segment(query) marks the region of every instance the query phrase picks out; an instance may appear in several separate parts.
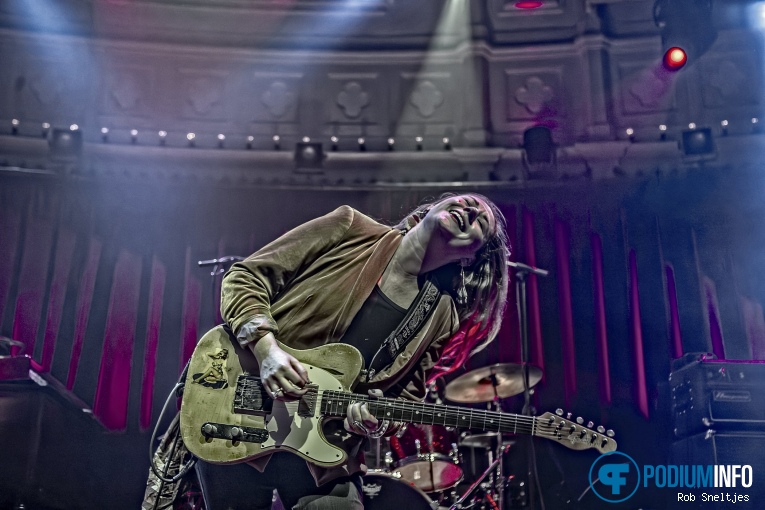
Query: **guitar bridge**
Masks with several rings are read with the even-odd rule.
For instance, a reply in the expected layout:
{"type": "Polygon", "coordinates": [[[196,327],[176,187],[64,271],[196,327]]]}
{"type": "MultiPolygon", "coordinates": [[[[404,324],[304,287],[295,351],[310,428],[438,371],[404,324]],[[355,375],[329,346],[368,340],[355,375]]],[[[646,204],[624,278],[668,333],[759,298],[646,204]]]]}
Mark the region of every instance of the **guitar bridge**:
{"type": "Polygon", "coordinates": [[[233,403],[233,409],[234,413],[263,416],[271,413],[273,401],[267,393],[259,377],[247,374],[242,374],[238,376],[233,403]]]}

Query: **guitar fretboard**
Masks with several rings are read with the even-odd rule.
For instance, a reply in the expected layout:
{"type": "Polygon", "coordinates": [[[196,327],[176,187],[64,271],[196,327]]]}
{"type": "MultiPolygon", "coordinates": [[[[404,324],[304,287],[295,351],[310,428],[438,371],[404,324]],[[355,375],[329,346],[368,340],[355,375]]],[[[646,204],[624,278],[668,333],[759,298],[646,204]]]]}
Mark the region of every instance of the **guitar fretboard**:
{"type": "Polygon", "coordinates": [[[376,418],[393,421],[444,426],[460,428],[477,429],[507,433],[535,435],[536,418],[521,415],[453,406],[409,401],[387,398],[375,398],[363,395],[329,390],[324,390],[321,400],[321,414],[344,417],[348,405],[354,402],[366,402],[368,411],[376,418]]]}

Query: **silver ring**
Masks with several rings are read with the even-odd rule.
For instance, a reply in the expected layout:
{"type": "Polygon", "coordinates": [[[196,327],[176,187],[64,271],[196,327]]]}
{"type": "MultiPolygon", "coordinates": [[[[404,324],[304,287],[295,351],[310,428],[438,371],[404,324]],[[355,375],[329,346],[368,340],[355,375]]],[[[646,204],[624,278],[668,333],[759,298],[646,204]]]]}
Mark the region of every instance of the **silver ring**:
{"type": "Polygon", "coordinates": [[[273,392],[274,397],[277,397],[283,394],[283,388],[278,388],[277,390],[273,392]]]}
{"type": "Polygon", "coordinates": [[[364,424],[360,421],[354,420],[354,422],[353,423],[356,428],[360,429],[365,432],[364,433],[368,435],[369,433],[369,431],[364,424]]]}

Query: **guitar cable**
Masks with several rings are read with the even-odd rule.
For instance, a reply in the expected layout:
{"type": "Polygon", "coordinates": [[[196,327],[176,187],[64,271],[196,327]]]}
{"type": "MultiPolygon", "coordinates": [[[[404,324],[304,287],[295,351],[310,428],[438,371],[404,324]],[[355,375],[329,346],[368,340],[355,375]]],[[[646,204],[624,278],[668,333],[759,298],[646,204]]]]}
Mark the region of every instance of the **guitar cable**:
{"type": "MultiPolygon", "coordinates": [[[[158,430],[161,423],[173,397],[177,398],[181,396],[184,388],[189,365],[188,361],[177,383],[170,392],[163,406],[151,436],[149,444],[149,457],[151,470],[160,481],[164,483],[175,483],[186,475],[196,463],[197,458],[192,455],[191,459],[183,466],[180,468],[178,473],[170,478],[166,477],[170,464],[169,459],[165,464],[163,472],[161,475],[158,468],[154,462],[154,454],[152,446],[157,437],[158,430]]],[[[172,458],[180,438],[180,434],[175,439],[168,458],[172,458]]]]}

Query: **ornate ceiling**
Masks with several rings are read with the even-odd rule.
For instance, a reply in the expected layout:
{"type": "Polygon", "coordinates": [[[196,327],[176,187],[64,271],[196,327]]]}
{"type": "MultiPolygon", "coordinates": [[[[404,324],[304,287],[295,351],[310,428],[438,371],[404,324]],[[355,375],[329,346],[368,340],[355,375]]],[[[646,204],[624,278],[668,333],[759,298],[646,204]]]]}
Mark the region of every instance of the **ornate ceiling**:
{"type": "Polygon", "coordinates": [[[31,11],[27,2],[0,3],[0,134],[0,165],[90,175],[202,177],[229,182],[357,184],[460,181],[525,182],[537,176],[602,178],[625,173],[691,166],[677,142],[690,123],[711,127],[717,139],[717,161],[723,164],[738,156],[740,145],[761,145],[751,120],[763,115],[762,33],[748,25],[746,3],[718,2],[714,7],[719,36],[709,53],[673,76],[660,69],[661,41],[652,18],[653,2],[641,0],[583,1],[551,0],[535,11],[522,10],[507,1],[287,0],[49,0],[47,7],[31,11]],[[557,168],[540,171],[523,163],[522,134],[537,123],[550,127],[557,147],[557,168]],[[76,123],[85,141],[81,159],[57,161],[43,136],[43,122],[64,129],[76,123]],[[321,143],[327,154],[322,171],[294,172],[292,149],[304,136],[321,143]],[[722,120],[728,121],[723,140],[722,120]]]}

